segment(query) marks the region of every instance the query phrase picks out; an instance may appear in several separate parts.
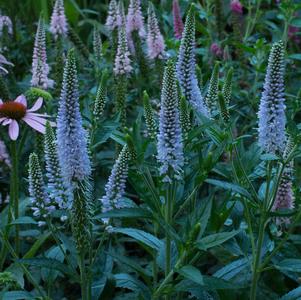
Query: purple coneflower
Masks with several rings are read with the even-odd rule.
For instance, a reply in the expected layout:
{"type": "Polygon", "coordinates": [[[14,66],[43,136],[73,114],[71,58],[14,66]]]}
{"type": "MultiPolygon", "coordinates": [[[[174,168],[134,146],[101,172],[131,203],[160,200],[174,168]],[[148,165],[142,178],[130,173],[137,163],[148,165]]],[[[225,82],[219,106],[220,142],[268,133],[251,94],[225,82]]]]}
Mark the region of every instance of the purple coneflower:
{"type": "Polygon", "coordinates": [[[22,120],[28,124],[31,127],[37,131],[44,134],[45,132],[45,127],[47,115],[43,114],[36,113],[42,106],[43,100],[40,96],[31,109],[27,109],[27,101],[24,95],[21,95],[13,101],[3,102],[0,99],[0,124],[4,126],[8,125],[9,127],[8,131],[9,135],[12,140],[17,140],[19,133],[19,126],[18,122],[22,120]]]}

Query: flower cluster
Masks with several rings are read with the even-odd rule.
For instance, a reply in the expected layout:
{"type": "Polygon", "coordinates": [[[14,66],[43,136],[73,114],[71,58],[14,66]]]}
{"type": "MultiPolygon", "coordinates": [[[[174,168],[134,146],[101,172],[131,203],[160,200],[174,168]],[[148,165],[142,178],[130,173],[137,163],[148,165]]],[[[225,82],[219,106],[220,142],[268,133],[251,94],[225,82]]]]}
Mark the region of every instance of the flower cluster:
{"type": "Polygon", "coordinates": [[[139,0],[130,0],[126,22],[126,31],[129,36],[132,32],[137,31],[139,32],[140,37],[144,37],[145,35],[144,20],[141,9],[141,1],[139,0]]]}
{"type": "MultiPolygon", "coordinates": [[[[295,200],[292,188],[291,171],[287,170],[283,173],[283,174],[276,196],[272,209],[272,211],[276,211],[286,209],[293,209],[295,206],[294,201],[295,203],[295,200]]],[[[289,217],[276,217],[276,224],[280,226],[281,225],[287,225],[291,222],[289,217]]]]}
{"type": "Polygon", "coordinates": [[[222,49],[217,43],[213,43],[210,47],[210,52],[215,56],[219,58],[222,58],[223,56],[223,51],[222,49]]]}
{"type": "MultiPolygon", "coordinates": [[[[51,212],[55,210],[55,206],[51,202],[47,194],[44,183],[42,171],[39,162],[38,156],[34,153],[31,153],[29,160],[29,189],[32,205],[32,210],[34,211],[33,215],[36,217],[45,219],[51,212]]],[[[39,221],[38,225],[41,226],[45,225],[45,221],[39,221]]]]}
{"type": "Polygon", "coordinates": [[[173,0],[173,20],[174,30],[174,34],[177,39],[181,39],[184,28],[184,26],[181,15],[180,8],[178,1],[179,0],[173,0]]]}
{"type": "Polygon", "coordinates": [[[165,46],[164,39],[160,31],[157,18],[156,17],[153,5],[151,3],[148,10],[148,27],[147,38],[148,54],[149,58],[153,59],[157,58],[161,59],[164,58],[165,52],[165,46]]]}
{"type": "Polygon", "coordinates": [[[285,116],[284,79],[284,46],[282,41],[274,44],[270,53],[268,65],[265,79],[264,90],[262,94],[258,115],[259,121],[259,144],[263,151],[274,153],[279,152],[283,152],[286,138],[285,128],[286,120],[285,116]]]}
{"type": "Polygon", "coordinates": [[[54,82],[50,79],[48,79],[49,67],[47,63],[46,42],[45,32],[44,21],[40,18],[35,38],[32,66],[32,75],[31,86],[40,88],[45,89],[53,87],[54,82]]]}
{"type": "Polygon", "coordinates": [[[158,155],[158,159],[161,164],[160,170],[160,174],[164,176],[163,181],[170,182],[173,177],[178,179],[181,177],[182,169],[184,163],[183,152],[182,133],[178,108],[179,101],[178,96],[177,84],[174,65],[170,60],[165,68],[161,96],[161,104],[159,124],[159,130],[157,147],[158,155]]]}
{"type": "Polygon", "coordinates": [[[111,0],[109,6],[108,15],[106,20],[106,24],[105,24],[108,30],[113,31],[118,25],[118,6],[116,0],[111,0]]]}
{"type": "Polygon", "coordinates": [[[102,43],[100,31],[98,30],[96,26],[95,25],[93,32],[93,46],[94,56],[97,61],[99,61],[101,59],[102,55],[102,43]]]}
{"type": "Polygon", "coordinates": [[[178,57],[177,68],[177,74],[183,93],[188,101],[194,107],[197,112],[202,114],[208,117],[208,111],[204,103],[204,100],[201,94],[200,87],[199,89],[195,68],[196,68],[195,55],[195,16],[191,8],[186,19],[185,26],[182,38],[178,57]]]}
{"type": "Polygon", "coordinates": [[[44,148],[46,168],[46,176],[48,180],[47,182],[48,192],[49,197],[51,201],[55,203],[62,209],[70,208],[70,195],[67,194],[67,189],[64,183],[62,176],[58,158],[56,137],[49,123],[46,124],[46,129],[44,143],[44,148]]]}
{"type": "Polygon", "coordinates": [[[51,18],[50,29],[51,33],[53,34],[55,39],[56,39],[60,36],[67,36],[68,31],[68,27],[67,20],[65,15],[64,4],[63,0],[56,0],[51,18]]]}
{"type": "Polygon", "coordinates": [[[232,12],[236,14],[241,15],[243,14],[243,7],[240,1],[238,0],[231,0],[230,7],[232,12]]]}
{"type": "MultiPolygon", "coordinates": [[[[129,157],[128,147],[125,145],[121,151],[112,169],[111,174],[105,187],[105,195],[100,199],[102,206],[102,212],[104,213],[111,210],[115,208],[119,209],[123,207],[123,206],[120,200],[123,196],[125,192],[126,183],[128,172],[128,166],[130,155],[129,157]]],[[[103,218],[104,223],[108,223],[109,219],[107,218],[103,218]]]]}
{"type": "Polygon", "coordinates": [[[117,53],[115,58],[114,71],[115,75],[122,75],[129,74],[132,70],[131,62],[130,57],[130,53],[128,47],[126,32],[124,27],[120,27],[119,29],[118,36],[118,44],[117,53]]]}
{"type": "Polygon", "coordinates": [[[3,32],[3,28],[5,27],[7,28],[7,32],[12,35],[13,31],[13,28],[11,19],[7,16],[0,16],[0,36],[2,36],[3,32]]]}
{"type": "Polygon", "coordinates": [[[67,182],[80,181],[89,176],[91,172],[91,166],[87,148],[87,135],[82,125],[82,120],[80,112],[79,103],[78,83],[76,65],[74,50],[72,48],[68,54],[67,60],[64,71],[62,89],[57,120],[57,132],[58,154],[61,169],[64,177],[67,182]]]}

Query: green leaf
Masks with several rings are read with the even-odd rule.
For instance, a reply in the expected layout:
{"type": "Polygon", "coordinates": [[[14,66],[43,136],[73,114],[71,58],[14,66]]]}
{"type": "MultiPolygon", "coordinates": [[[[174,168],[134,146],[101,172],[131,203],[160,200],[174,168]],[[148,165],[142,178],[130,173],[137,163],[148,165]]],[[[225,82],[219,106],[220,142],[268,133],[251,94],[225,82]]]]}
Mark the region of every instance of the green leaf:
{"type": "Polygon", "coordinates": [[[201,250],[205,250],[205,251],[210,248],[217,246],[223,243],[232,238],[240,232],[239,230],[235,230],[237,231],[226,232],[213,234],[205,237],[198,241],[197,240],[196,246],[201,250]]]}
{"type": "Polygon", "coordinates": [[[130,228],[115,228],[114,227],[113,232],[117,233],[121,233],[129,236],[140,242],[145,245],[157,251],[159,251],[160,247],[162,246],[163,242],[151,234],[138,229],[130,228]]]}
{"type": "Polygon", "coordinates": [[[200,271],[196,268],[190,265],[187,265],[183,267],[177,272],[180,274],[184,277],[191,280],[196,283],[202,285],[204,284],[203,277],[200,271]]]}
{"type": "Polygon", "coordinates": [[[246,258],[242,258],[234,261],[223,267],[213,274],[214,277],[217,277],[225,280],[229,280],[231,279],[241,272],[241,271],[250,266],[250,260],[246,258]]]}
{"type": "Polygon", "coordinates": [[[301,19],[299,18],[295,18],[291,21],[290,25],[292,26],[301,28],[301,19]]]}
{"type": "Polygon", "coordinates": [[[301,259],[285,259],[280,262],[274,264],[275,268],[279,269],[280,270],[296,272],[301,272],[301,259]]]}
{"type": "Polygon", "coordinates": [[[122,209],[117,209],[109,211],[105,213],[102,213],[93,218],[95,219],[106,218],[140,218],[138,217],[145,218],[151,218],[151,215],[149,211],[139,208],[124,208],[122,209]]]}
{"type": "Polygon", "coordinates": [[[30,293],[23,291],[8,291],[10,292],[5,292],[3,296],[2,300],[24,300],[31,299],[33,300],[37,298],[35,297],[30,295],[30,293]]]}
{"type": "Polygon", "coordinates": [[[208,183],[222,188],[228,190],[235,192],[249,199],[253,199],[252,198],[248,191],[242,187],[238,185],[227,182],[214,179],[207,179],[206,182],[208,183]]]}
{"type": "Polygon", "coordinates": [[[23,257],[25,259],[31,258],[35,256],[35,255],[39,249],[49,237],[51,234],[51,232],[46,232],[40,236],[35,242],[32,246],[23,257]]]}
{"type": "Polygon", "coordinates": [[[28,216],[22,216],[24,217],[19,217],[19,218],[11,222],[10,225],[14,225],[29,224],[37,224],[37,222],[32,218],[28,216]]]}
{"type": "Polygon", "coordinates": [[[132,276],[131,275],[120,273],[122,274],[116,274],[114,275],[116,282],[116,286],[120,288],[130,289],[131,290],[137,292],[144,297],[142,298],[146,300],[152,299],[151,298],[151,294],[149,290],[143,283],[132,276]]]}
{"type": "Polygon", "coordinates": [[[292,54],[287,57],[294,60],[301,60],[301,54],[292,54]]]}
{"type": "Polygon", "coordinates": [[[294,289],[286,294],[279,299],[281,300],[297,300],[301,299],[301,287],[297,287],[299,288],[294,289]]]}
{"type": "Polygon", "coordinates": [[[203,235],[205,231],[211,214],[212,202],[212,198],[208,201],[204,201],[201,203],[201,207],[200,210],[202,210],[200,221],[201,229],[199,235],[200,236],[202,236],[203,235]]]}
{"type": "Polygon", "coordinates": [[[72,277],[76,276],[75,275],[71,269],[66,265],[55,259],[45,258],[31,258],[27,259],[20,259],[17,261],[23,264],[29,265],[42,268],[46,268],[53,269],[59,271],[64,274],[66,274],[72,277]]]}

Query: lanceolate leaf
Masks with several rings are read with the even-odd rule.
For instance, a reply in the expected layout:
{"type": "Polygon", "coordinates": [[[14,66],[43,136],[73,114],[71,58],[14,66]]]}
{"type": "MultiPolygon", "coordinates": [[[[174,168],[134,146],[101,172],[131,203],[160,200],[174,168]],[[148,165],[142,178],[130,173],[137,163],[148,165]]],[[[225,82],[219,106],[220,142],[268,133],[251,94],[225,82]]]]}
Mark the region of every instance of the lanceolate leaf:
{"type": "Polygon", "coordinates": [[[214,234],[207,236],[203,238],[196,242],[196,246],[201,250],[206,250],[208,249],[222,244],[228,240],[232,238],[240,232],[238,229],[237,231],[225,232],[214,234]]]}

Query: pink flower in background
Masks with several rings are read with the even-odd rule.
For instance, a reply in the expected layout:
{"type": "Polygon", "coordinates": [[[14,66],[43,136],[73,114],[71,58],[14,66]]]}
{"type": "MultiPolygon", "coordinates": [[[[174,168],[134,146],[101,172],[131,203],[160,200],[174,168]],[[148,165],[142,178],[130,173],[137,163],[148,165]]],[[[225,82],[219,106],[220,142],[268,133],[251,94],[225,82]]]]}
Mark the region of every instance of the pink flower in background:
{"type": "Polygon", "coordinates": [[[68,27],[67,20],[65,15],[64,4],[63,0],[56,0],[51,18],[50,31],[53,34],[55,39],[57,39],[59,35],[66,36],[68,31],[68,27]]]}
{"type": "MultiPolygon", "coordinates": [[[[292,187],[291,172],[292,171],[285,171],[281,180],[272,209],[273,212],[277,211],[282,209],[291,210],[295,207],[295,199],[292,187]]],[[[276,217],[276,224],[278,225],[282,225],[282,224],[286,225],[290,223],[290,218],[288,217],[276,217]]]]}
{"type": "Polygon", "coordinates": [[[144,37],[145,35],[144,20],[141,9],[141,1],[139,0],[131,0],[129,5],[127,17],[126,22],[126,31],[129,36],[133,31],[138,31],[140,37],[144,37]]]}
{"type": "Polygon", "coordinates": [[[109,5],[108,14],[106,21],[106,24],[105,24],[108,29],[108,30],[112,31],[118,26],[117,24],[118,6],[116,0],[111,0],[109,5]]]}
{"type": "MultiPolygon", "coordinates": [[[[47,115],[34,113],[41,108],[43,104],[43,100],[40,96],[37,100],[31,109],[27,109],[27,101],[25,95],[19,95],[14,101],[4,102],[0,101],[0,124],[4,126],[8,125],[8,131],[9,135],[12,140],[16,140],[19,135],[19,126],[18,122],[22,120],[26,123],[31,127],[37,131],[44,134],[45,132],[45,127],[47,115]]],[[[55,124],[51,122],[51,126],[55,124]]]]}
{"type": "Polygon", "coordinates": [[[7,151],[7,149],[5,144],[1,139],[0,141],[0,162],[6,163],[5,164],[9,167],[11,167],[11,163],[9,155],[7,151]]]}
{"type": "Polygon", "coordinates": [[[290,38],[293,42],[298,43],[300,42],[300,36],[298,36],[299,28],[294,26],[289,26],[288,29],[288,34],[289,40],[290,38]]]}
{"type": "Polygon", "coordinates": [[[242,15],[243,13],[243,7],[239,0],[232,0],[230,5],[231,9],[232,12],[238,14],[242,15]]]}
{"type": "Polygon", "coordinates": [[[164,57],[165,53],[165,46],[164,39],[160,31],[158,23],[153,6],[154,5],[150,5],[149,7],[148,14],[148,25],[147,40],[148,52],[148,56],[152,59],[158,58],[161,59],[164,57]]]}
{"type": "Polygon", "coordinates": [[[0,16],[0,36],[2,36],[3,32],[3,28],[6,27],[7,27],[7,32],[12,35],[13,31],[12,23],[11,19],[7,16],[0,16]]]}
{"type": "Polygon", "coordinates": [[[210,48],[210,52],[214,55],[218,57],[222,57],[223,55],[223,51],[220,46],[216,43],[213,43],[210,48]]]}
{"type": "Polygon", "coordinates": [[[14,66],[12,63],[7,60],[4,56],[0,54],[0,71],[2,71],[6,73],[6,74],[8,73],[7,69],[6,69],[1,65],[7,65],[14,66]]]}
{"type": "Polygon", "coordinates": [[[173,0],[173,18],[174,30],[174,34],[177,39],[181,39],[184,28],[184,26],[181,15],[180,8],[178,1],[179,0],[173,0]]]}

